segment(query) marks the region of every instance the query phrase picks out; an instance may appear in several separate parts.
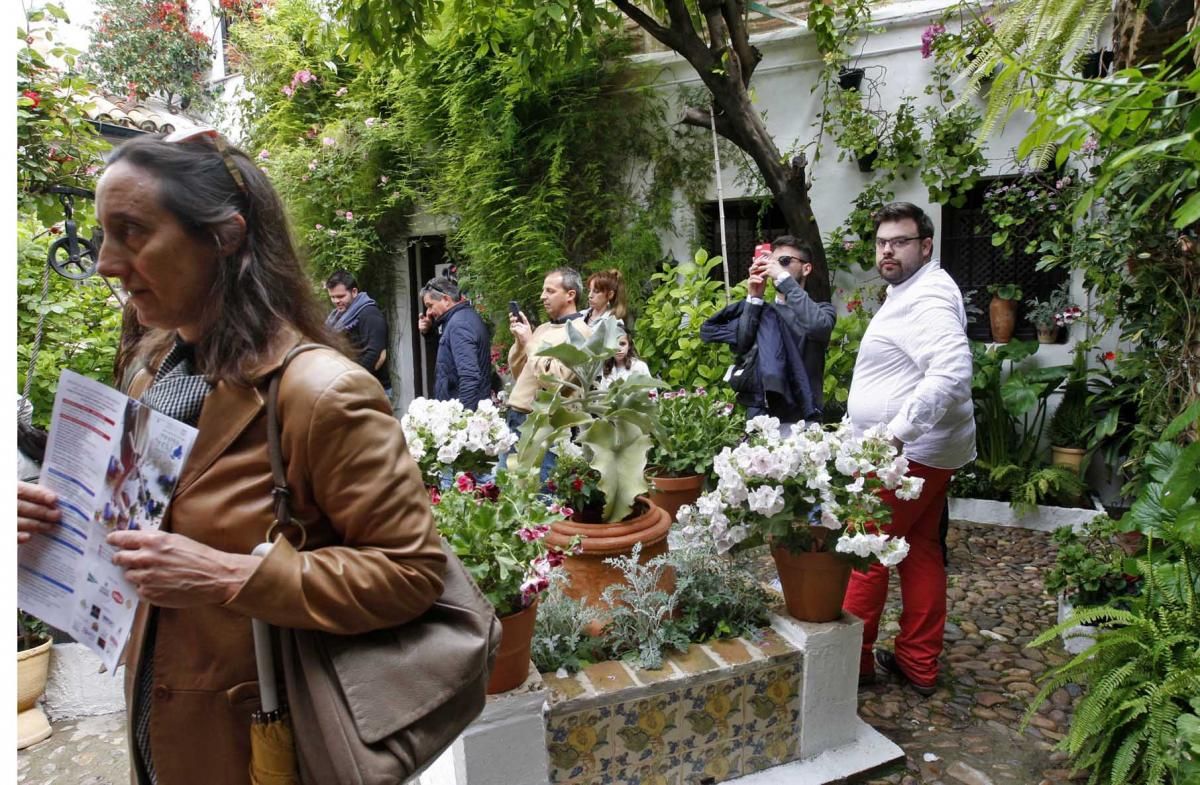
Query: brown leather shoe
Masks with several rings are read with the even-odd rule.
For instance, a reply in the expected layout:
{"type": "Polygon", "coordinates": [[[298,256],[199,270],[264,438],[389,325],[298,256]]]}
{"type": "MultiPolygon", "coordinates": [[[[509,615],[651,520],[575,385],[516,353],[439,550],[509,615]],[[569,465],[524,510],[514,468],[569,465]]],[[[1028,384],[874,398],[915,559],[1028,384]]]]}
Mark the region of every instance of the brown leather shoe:
{"type": "Polygon", "coordinates": [[[884,670],[908,682],[916,692],[925,697],[933,696],[937,688],[936,683],[930,684],[922,684],[913,680],[901,667],[893,652],[883,649],[876,649],[875,654],[876,663],[884,670]]]}

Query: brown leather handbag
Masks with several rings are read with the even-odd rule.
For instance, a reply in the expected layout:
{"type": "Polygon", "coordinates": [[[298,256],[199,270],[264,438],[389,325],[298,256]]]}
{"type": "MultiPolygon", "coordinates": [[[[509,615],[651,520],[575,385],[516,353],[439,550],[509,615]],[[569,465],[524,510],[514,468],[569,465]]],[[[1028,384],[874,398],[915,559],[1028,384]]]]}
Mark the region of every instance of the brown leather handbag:
{"type": "MultiPolygon", "coordinates": [[[[442,753],[481,712],[485,703],[485,689],[501,638],[501,628],[493,610],[459,560],[443,543],[447,557],[443,594],[419,619],[393,628],[347,636],[304,630],[279,628],[279,646],[301,780],[306,785],[397,785],[415,776],[442,753]]],[[[295,526],[301,531],[300,548],[304,547],[303,522],[291,518],[281,445],[277,406],[279,380],[291,359],[298,353],[323,346],[306,343],[291,350],[270,382],[267,405],[269,454],[275,483],[275,510],[278,527],[295,526]]],[[[273,547],[293,547],[282,536],[273,547]]]]}

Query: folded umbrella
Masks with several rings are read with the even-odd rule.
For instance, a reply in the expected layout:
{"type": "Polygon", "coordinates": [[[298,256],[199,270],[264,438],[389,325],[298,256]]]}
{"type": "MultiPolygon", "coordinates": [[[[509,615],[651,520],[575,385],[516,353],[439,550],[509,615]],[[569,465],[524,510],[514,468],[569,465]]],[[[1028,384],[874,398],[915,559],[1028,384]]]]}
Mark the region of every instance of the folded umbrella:
{"type": "MultiPolygon", "coordinates": [[[[250,730],[251,754],[249,772],[252,785],[299,785],[293,734],[286,708],[280,706],[269,625],[263,621],[252,618],[252,625],[261,701],[261,710],[254,713],[250,730]]],[[[255,547],[254,555],[264,556],[270,548],[269,542],[255,547]]]]}

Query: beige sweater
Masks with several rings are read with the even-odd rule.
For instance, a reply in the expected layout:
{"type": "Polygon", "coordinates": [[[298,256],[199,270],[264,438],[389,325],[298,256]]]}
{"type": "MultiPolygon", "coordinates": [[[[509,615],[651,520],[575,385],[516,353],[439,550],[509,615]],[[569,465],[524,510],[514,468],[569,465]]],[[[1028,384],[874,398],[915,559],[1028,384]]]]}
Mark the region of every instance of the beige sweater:
{"type": "MultiPolygon", "coordinates": [[[[531,411],[534,400],[539,390],[550,389],[552,385],[541,380],[542,375],[547,374],[556,379],[569,380],[573,375],[569,368],[560,361],[545,357],[538,357],[536,353],[543,348],[568,342],[567,323],[556,324],[547,322],[538,326],[533,332],[530,344],[533,357],[528,356],[520,342],[514,342],[508,356],[510,370],[515,379],[508,401],[510,407],[525,414],[531,411]]],[[[586,338],[593,330],[580,318],[571,320],[576,329],[586,338]]]]}

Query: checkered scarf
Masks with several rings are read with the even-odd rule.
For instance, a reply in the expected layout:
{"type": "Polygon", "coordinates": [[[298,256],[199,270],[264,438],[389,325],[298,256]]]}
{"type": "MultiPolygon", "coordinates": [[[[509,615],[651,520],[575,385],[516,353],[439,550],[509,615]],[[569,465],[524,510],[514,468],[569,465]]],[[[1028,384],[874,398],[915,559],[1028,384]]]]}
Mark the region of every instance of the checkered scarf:
{"type": "MultiPolygon", "coordinates": [[[[193,426],[197,426],[203,405],[212,385],[204,376],[193,373],[194,348],[177,337],[175,344],[162,362],[151,385],[139,399],[156,411],[193,426]]],[[[138,699],[135,713],[134,734],[138,753],[151,784],[156,785],[157,775],[151,754],[149,726],[154,674],[154,644],[155,626],[152,621],[148,628],[138,681],[138,699]]]]}

